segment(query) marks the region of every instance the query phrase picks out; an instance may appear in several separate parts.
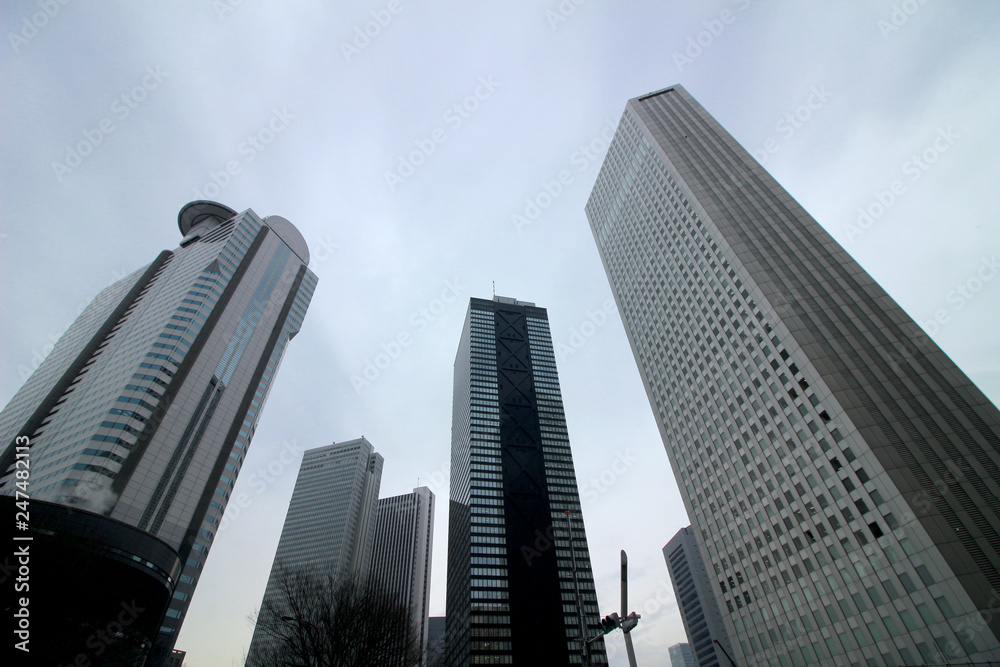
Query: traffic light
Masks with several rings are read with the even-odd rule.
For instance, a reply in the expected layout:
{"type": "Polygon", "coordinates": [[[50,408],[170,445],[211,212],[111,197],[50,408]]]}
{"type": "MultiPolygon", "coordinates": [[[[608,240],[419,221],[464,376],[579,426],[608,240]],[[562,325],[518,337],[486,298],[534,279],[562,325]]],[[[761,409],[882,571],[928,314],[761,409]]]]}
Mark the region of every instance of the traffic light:
{"type": "Polygon", "coordinates": [[[620,625],[623,632],[627,633],[635,628],[641,616],[635,612],[632,612],[625,618],[621,620],[620,625]]]}
{"type": "Polygon", "coordinates": [[[620,627],[621,621],[617,613],[612,613],[604,618],[601,623],[603,634],[607,634],[620,627]]]}

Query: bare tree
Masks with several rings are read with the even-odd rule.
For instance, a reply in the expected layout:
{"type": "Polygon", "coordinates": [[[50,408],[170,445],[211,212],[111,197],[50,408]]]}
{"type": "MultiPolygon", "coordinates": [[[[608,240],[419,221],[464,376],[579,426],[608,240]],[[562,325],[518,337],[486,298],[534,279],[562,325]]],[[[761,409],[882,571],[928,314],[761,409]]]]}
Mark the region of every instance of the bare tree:
{"type": "Polygon", "coordinates": [[[259,643],[246,661],[246,667],[418,667],[422,664],[422,648],[407,607],[375,585],[369,585],[356,578],[336,578],[332,574],[316,575],[302,569],[282,569],[276,575],[277,595],[267,596],[254,621],[258,630],[268,641],[259,643]]]}

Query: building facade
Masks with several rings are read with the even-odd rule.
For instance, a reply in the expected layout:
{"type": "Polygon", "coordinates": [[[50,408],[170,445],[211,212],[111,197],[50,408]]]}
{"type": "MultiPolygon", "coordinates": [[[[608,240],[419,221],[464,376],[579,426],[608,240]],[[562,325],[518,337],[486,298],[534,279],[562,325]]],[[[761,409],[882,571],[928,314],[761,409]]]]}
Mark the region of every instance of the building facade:
{"type": "MultiPolygon", "coordinates": [[[[707,667],[728,666],[724,651],[732,655],[732,649],[711,583],[711,579],[700,554],[696,535],[693,527],[689,526],[680,530],[662,549],[688,640],[688,644],[678,644],[690,657],[692,667],[707,667]],[[717,649],[716,641],[722,648],[717,649]]],[[[671,652],[672,665],[686,664],[674,660],[671,652]]]]}
{"type": "MultiPolygon", "coordinates": [[[[282,607],[282,578],[286,572],[302,570],[321,579],[330,574],[336,581],[347,576],[365,580],[371,566],[376,508],[384,459],[366,439],[362,438],[312,449],[304,452],[260,609],[282,607]]],[[[253,635],[248,653],[248,664],[256,664],[265,651],[275,646],[270,635],[258,624],[253,635]]]]}
{"type": "Polygon", "coordinates": [[[427,647],[427,667],[445,667],[446,647],[445,641],[446,621],[446,617],[430,617],[427,647]]]}
{"type": "Polygon", "coordinates": [[[1000,617],[995,612],[1000,582],[1000,412],[859,265],[778,184],[683,88],[677,86],[629,100],[585,209],[690,519],[699,531],[700,544],[739,664],[908,664],[1000,659],[1000,617]]]}
{"type": "MultiPolygon", "coordinates": [[[[454,667],[472,664],[530,664],[563,665],[581,663],[581,638],[600,632],[598,607],[546,310],[503,296],[488,300],[472,298],[455,361],[450,497],[447,602],[447,664],[454,667]]],[[[603,640],[591,644],[590,664],[607,663],[603,640]]]]}
{"type": "Polygon", "coordinates": [[[417,487],[411,493],[378,500],[374,528],[374,542],[369,579],[410,609],[414,627],[423,653],[427,654],[429,625],[429,607],[435,495],[426,487],[417,487]]]}
{"type": "Polygon", "coordinates": [[[201,201],[185,205],[178,218],[182,239],[179,248],[161,253],[153,262],[103,290],[80,315],[0,414],[0,437],[6,448],[0,460],[0,493],[12,496],[17,488],[14,465],[16,436],[31,438],[31,497],[88,510],[136,527],[168,543],[185,563],[158,638],[156,660],[161,662],[169,655],[288,342],[298,333],[317,280],[308,268],[309,250],[297,228],[280,216],[260,217],[250,209],[240,213],[218,203],[201,201]]]}
{"type": "Polygon", "coordinates": [[[670,660],[670,667],[700,667],[693,656],[690,644],[680,643],[669,647],[668,652],[670,660]]]}

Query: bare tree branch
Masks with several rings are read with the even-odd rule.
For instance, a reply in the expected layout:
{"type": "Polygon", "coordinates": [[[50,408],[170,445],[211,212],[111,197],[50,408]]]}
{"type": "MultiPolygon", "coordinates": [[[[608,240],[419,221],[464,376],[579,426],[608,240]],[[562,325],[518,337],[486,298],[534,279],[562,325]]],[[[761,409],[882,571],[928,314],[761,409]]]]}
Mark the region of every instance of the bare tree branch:
{"type": "Polygon", "coordinates": [[[356,578],[336,578],[331,573],[315,574],[303,569],[287,569],[279,566],[274,579],[277,594],[267,596],[254,621],[258,631],[269,641],[256,645],[246,661],[246,667],[419,667],[422,663],[422,647],[408,608],[373,583],[365,583],[356,578]]]}

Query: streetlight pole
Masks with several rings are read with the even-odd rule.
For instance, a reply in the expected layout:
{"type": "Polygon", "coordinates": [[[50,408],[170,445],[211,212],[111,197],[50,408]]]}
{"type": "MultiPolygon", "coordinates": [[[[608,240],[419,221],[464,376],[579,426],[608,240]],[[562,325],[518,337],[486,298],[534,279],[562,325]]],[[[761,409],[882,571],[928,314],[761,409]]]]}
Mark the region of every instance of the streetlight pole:
{"type": "MultiPolygon", "coordinates": [[[[621,549],[621,617],[623,620],[627,618],[628,601],[627,582],[627,567],[628,561],[626,551],[621,549]]],[[[622,628],[623,630],[630,667],[637,667],[635,653],[630,634],[630,629],[622,628]]]]}

